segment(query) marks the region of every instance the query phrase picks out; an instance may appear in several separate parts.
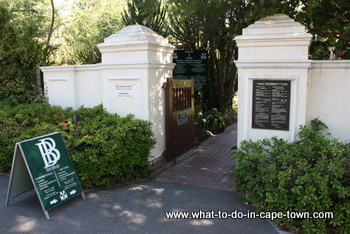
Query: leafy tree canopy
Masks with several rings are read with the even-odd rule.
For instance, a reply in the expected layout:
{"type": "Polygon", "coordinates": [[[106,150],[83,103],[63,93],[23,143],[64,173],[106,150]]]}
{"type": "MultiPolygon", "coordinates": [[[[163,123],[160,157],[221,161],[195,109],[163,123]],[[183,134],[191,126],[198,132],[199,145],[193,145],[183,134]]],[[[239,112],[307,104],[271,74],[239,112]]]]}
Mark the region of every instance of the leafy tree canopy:
{"type": "Polygon", "coordinates": [[[0,3],[0,30],[1,34],[0,41],[0,96],[1,100],[6,100],[12,103],[21,103],[31,101],[33,94],[36,90],[37,68],[38,64],[47,62],[47,57],[51,49],[48,44],[48,37],[45,33],[52,23],[47,19],[47,14],[50,4],[43,0],[34,2],[25,0],[8,2],[3,0],[0,3]]]}
{"type": "Polygon", "coordinates": [[[146,26],[166,38],[169,34],[166,19],[166,8],[162,6],[162,2],[157,0],[129,0],[127,4],[127,8],[125,8],[122,17],[123,22],[126,26],[129,25],[133,25],[137,24],[146,26]]]}
{"type": "Polygon", "coordinates": [[[56,33],[57,37],[56,40],[61,45],[54,58],[56,64],[68,64],[72,65],[79,64],[93,64],[101,61],[101,55],[97,47],[104,39],[114,33],[122,27],[121,20],[121,13],[124,5],[124,1],[94,0],[74,0],[62,5],[61,14],[60,15],[62,22],[56,33]]]}
{"type": "Polygon", "coordinates": [[[244,13],[246,5],[240,1],[224,1],[216,0],[212,1],[206,0],[183,1],[175,0],[171,0],[170,5],[169,24],[171,28],[171,40],[176,44],[179,49],[204,49],[208,51],[209,66],[208,73],[207,90],[197,93],[196,101],[203,104],[203,110],[209,110],[214,107],[223,112],[232,105],[232,99],[236,89],[237,79],[234,61],[236,57],[236,46],[233,38],[238,32],[238,22],[244,19],[244,13]]]}
{"type": "Polygon", "coordinates": [[[336,54],[345,59],[350,59],[350,2],[347,0],[270,0],[266,1],[260,0],[251,0],[249,4],[250,4],[253,10],[246,16],[255,20],[264,17],[278,13],[284,13],[295,19],[297,21],[306,26],[307,30],[315,36],[315,39],[311,48],[310,58],[315,59],[329,59],[329,47],[334,47],[336,54]]]}

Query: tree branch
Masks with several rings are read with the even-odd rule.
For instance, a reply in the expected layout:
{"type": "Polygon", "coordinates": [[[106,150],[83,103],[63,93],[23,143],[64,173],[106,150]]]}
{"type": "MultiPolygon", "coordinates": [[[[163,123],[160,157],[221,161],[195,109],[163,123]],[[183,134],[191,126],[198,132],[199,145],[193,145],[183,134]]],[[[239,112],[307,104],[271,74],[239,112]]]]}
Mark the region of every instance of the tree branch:
{"type": "Polygon", "coordinates": [[[342,40],[346,42],[350,42],[350,37],[348,36],[344,36],[340,34],[326,32],[320,29],[314,28],[313,28],[309,30],[311,31],[311,32],[320,36],[325,37],[332,38],[336,38],[342,40]]]}
{"type": "Polygon", "coordinates": [[[51,22],[50,29],[48,35],[47,42],[47,46],[49,46],[51,39],[52,34],[54,30],[55,15],[55,11],[54,2],[55,1],[51,0],[52,12],[51,22]]]}

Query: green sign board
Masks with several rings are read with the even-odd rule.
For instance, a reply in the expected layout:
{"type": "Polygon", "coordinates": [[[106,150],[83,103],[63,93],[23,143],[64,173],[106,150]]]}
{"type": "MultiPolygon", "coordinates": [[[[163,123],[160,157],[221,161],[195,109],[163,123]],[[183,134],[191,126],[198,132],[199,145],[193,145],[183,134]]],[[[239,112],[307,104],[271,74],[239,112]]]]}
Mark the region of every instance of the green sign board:
{"type": "Polygon", "coordinates": [[[176,64],[173,70],[173,79],[194,79],[195,90],[205,90],[207,85],[208,69],[208,56],[206,50],[175,50],[173,56],[173,63],[176,64]]]}
{"type": "Polygon", "coordinates": [[[20,142],[16,144],[7,196],[6,205],[8,202],[9,198],[24,192],[34,187],[38,196],[46,217],[49,220],[48,210],[80,194],[84,200],[85,198],[84,194],[62,137],[61,133],[58,132],[43,136],[20,142]]]}
{"type": "Polygon", "coordinates": [[[181,112],[177,114],[177,125],[181,125],[187,123],[188,121],[188,113],[186,110],[185,112],[181,112]]]}

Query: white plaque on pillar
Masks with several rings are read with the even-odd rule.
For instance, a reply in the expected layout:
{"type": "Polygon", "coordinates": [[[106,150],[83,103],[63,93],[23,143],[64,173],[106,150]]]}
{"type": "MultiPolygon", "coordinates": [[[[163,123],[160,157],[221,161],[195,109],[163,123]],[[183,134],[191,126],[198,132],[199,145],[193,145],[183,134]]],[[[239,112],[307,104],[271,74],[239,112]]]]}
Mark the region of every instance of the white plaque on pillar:
{"type": "Polygon", "coordinates": [[[133,88],[132,84],[116,84],[116,97],[119,98],[132,98],[133,96],[133,88]]]}

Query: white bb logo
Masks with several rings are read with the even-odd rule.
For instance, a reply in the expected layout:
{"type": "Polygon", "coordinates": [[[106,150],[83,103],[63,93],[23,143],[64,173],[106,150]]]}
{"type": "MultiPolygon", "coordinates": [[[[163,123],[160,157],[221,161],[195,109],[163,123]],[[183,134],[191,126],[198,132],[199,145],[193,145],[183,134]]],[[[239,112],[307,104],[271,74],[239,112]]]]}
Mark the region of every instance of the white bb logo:
{"type": "Polygon", "coordinates": [[[45,168],[55,165],[60,158],[60,153],[56,148],[55,149],[56,145],[55,141],[51,138],[46,138],[38,141],[42,142],[37,144],[36,144],[39,148],[41,155],[45,164],[45,168]]]}

